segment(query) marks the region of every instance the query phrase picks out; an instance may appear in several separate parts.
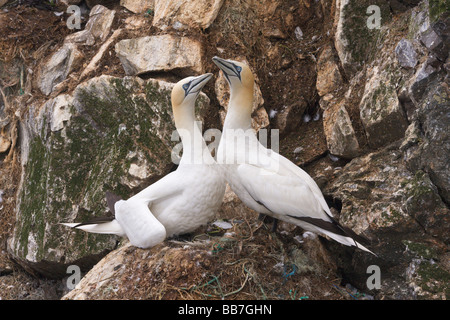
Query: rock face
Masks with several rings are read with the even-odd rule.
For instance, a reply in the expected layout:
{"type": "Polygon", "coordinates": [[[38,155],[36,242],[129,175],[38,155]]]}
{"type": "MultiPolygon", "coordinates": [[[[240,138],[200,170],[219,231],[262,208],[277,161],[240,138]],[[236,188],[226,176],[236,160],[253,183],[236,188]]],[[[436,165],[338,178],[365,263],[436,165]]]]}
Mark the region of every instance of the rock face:
{"type": "Polygon", "coordinates": [[[337,89],[342,83],[342,77],[340,73],[338,65],[334,58],[334,54],[331,45],[327,45],[323,50],[318,59],[317,68],[317,78],[316,87],[319,95],[322,96],[326,94],[330,93],[337,89]]]}
{"type": "Polygon", "coordinates": [[[128,9],[129,10],[134,13],[143,13],[147,11],[148,10],[154,10],[155,1],[153,0],[142,0],[138,1],[134,0],[120,0],[120,5],[128,9]]]}
{"type": "Polygon", "coordinates": [[[66,79],[69,73],[79,66],[82,58],[82,54],[74,44],[67,43],[62,46],[57,52],[55,52],[49,60],[43,67],[40,74],[39,87],[42,92],[46,95],[49,95],[53,90],[55,86],[66,79]]]}
{"type": "Polygon", "coordinates": [[[385,64],[383,68],[373,67],[371,76],[366,83],[365,89],[360,106],[360,114],[367,136],[370,147],[376,148],[399,139],[403,137],[407,126],[406,116],[397,97],[396,88],[399,79],[396,73],[392,72],[384,72],[380,70],[389,70],[389,65],[385,64]]]}
{"type": "Polygon", "coordinates": [[[405,39],[402,39],[397,45],[395,50],[397,58],[401,66],[405,68],[413,68],[416,66],[417,62],[417,54],[411,42],[405,39]]]}
{"type": "Polygon", "coordinates": [[[111,26],[115,16],[115,11],[107,8],[101,5],[96,5],[91,9],[89,19],[84,30],[72,34],[66,37],[64,43],[60,49],[54,53],[41,69],[38,82],[38,86],[44,95],[49,95],[54,91],[56,86],[65,80],[69,74],[79,67],[84,57],[77,45],[93,45],[96,41],[101,42],[105,41],[109,34],[111,26]]]}
{"type": "Polygon", "coordinates": [[[209,27],[216,18],[222,5],[225,0],[196,0],[192,1],[178,0],[155,0],[155,15],[153,21],[153,25],[163,29],[170,27],[177,29],[198,28],[205,29],[209,27]]]}
{"type": "Polygon", "coordinates": [[[324,111],[324,128],[327,139],[328,150],[334,155],[345,158],[355,158],[359,153],[359,144],[352,125],[351,120],[345,107],[345,100],[339,104],[337,104],[328,108],[324,111]]]}
{"type": "Polygon", "coordinates": [[[352,160],[342,171],[327,191],[335,198],[342,200],[342,209],[339,220],[357,232],[365,234],[371,238],[373,251],[382,258],[379,259],[355,252],[344,269],[360,288],[365,286],[366,276],[361,276],[370,265],[378,265],[382,271],[381,295],[387,298],[403,299],[418,298],[436,298],[441,299],[448,295],[448,278],[450,274],[446,271],[444,254],[448,236],[448,229],[450,221],[450,211],[440,197],[437,189],[432,183],[427,174],[420,170],[413,173],[406,168],[402,160],[402,153],[393,145],[381,151],[352,160]],[[421,281],[416,281],[420,277],[424,277],[421,281]],[[407,274],[407,279],[403,278],[407,274]]]}
{"type": "Polygon", "coordinates": [[[84,31],[67,31],[66,20],[39,19],[30,31],[17,21],[30,21],[44,13],[34,7],[9,7],[0,14],[0,31],[10,36],[0,40],[0,189],[0,245],[9,252],[0,251],[0,298],[4,299],[5,273],[11,273],[10,260],[18,262],[27,273],[61,282],[70,264],[78,265],[86,276],[64,299],[388,299],[449,299],[450,161],[449,37],[450,23],[446,1],[416,0],[342,0],[300,1],[181,0],[115,1],[85,1],[83,17],[84,31]],[[258,213],[246,207],[229,188],[214,222],[183,238],[169,239],[149,250],[136,249],[115,236],[90,234],[60,226],[59,222],[81,221],[109,214],[104,193],[109,190],[127,198],[176,168],[180,145],[174,132],[169,93],[178,79],[210,71],[216,78],[205,86],[196,106],[197,119],[201,121],[210,147],[216,146],[227,110],[229,86],[211,59],[214,55],[249,62],[257,80],[252,117],[253,129],[279,129],[280,153],[304,169],[318,183],[336,219],[368,239],[375,256],[305,232],[292,224],[280,223],[278,233],[270,233],[270,220],[258,221],[258,213]],[[380,288],[369,286],[369,267],[380,268],[380,288]],[[55,29],[51,43],[31,35],[36,32],[43,36],[55,29]],[[27,11],[27,19],[16,18],[27,11]]]}
{"type": "Polygon", "coordinates": [[[366,0],[355,3],[348,0],[338,0],[336,4],[335,22],[336,26],[335,42],[335,46],[343,67],[347,75],[353,75],[363,67],[363,63],[369,59],[371,55],[375,54],[376,50],[374,46],[379,35],[379,30],[389,22],[390,18],[390,9],[389,4],[385,1],[372,1],[366,0]]]}
{"type": "Polygon", "coordinates": [[[110,10],[100,4],[97,4],[91,9],[88,22],[87,22],[84,30],[74,33],[66,37],[65,42],[82,44],[85,45],[92,45],[97,42],[101,42],[105,41],[109,34],[111,29],[111,26],[114,20],[115,14],[115,10],[110,10]]]}
{"type": "MultiPolygon", "coordinates": [[[[23,125],[22,156],[24,168],[18,203],[19,216],[10,245],[11,252],[20,263],[48,277],[56,278],[65,273],[64,267],[70,263],[91,264],[106,252],[115,248],[118,240],[114,237],[75,232],[57,224],[61,222],[81,221],[93,216],[102,216],[107,213],[104,195],[107,190],[113,191],[125,198],[169,172],[172,167],[171,150],[176,141],[171,141],[174,129],[170,100],[170,94],[173,84],[162,81],[152,80],[145,81],[131,77],[119,78],[108,76],[101,76],[80,84],[71,95],[62,95],[50,100],[41,107],[36,105],[23,125]]],[[[198,101],[199,119],[209,102],[207,96],[201,95],[198,101]]]]}
{"type": "MultiPolygon", "coordinates": [[[[171,274],[171,278],[178,282],[184,278],[189,274],[199,277],[204,277],[211,262],[211,256],[206,254],[205,250],[190,250],[186,248],[170,248],[166,246],[157,246],[149,250],[142,250],[132,247],[129,243],[112,252],[95,266],[82,280],[75,289],[62,298],[66,300],[113,299],[112,294],[122,294],[128,290],[134,285],[134,280],[126,281],[130,277],[139,277],[152,281],[154,286],[152,290],[149,282],[145,289],[147,296],[151,291],[158,291],[160,295],[164,296],[170,291],[158,289],[155,285],[159,276],[171,274]],[[95,283],[96,290],[91,292],[86,291],[85,288],[95,283]],[[136,269],[141,269],[143,273],[139,276],[136,269]],[[156,277],[149,277],[149,272],[154,274],[156,277]],[[136,270],[130,270],[131,263],[136,270]],[[102,295],[96,294],[103,291],[102,295]],[[151,278],[155,279],[153,282],[151,278]]],[[[142,286],[140,290],[144,291],[142,286]]]]}
{"type": "Polygon", "coordinates": [[[127,75],[138,75],[144,73],[177,70],[184,75],[201,73],[203,69],[201,62],[202,60],[202,48],[200,42],[188,38],[169,35],[160,35],[158,36],[150,36],[133,39],[126,39],[118,42],[115,47],[116,52],[122,64],[127,75]]]}
{"type": "Polygon", "coordinates": [[[448,175],[449,169],[448,159],[445,155],[450,149],[448,127],[450,123],[449,112],[450,101],[447,86],[440,82],[438,77],[428,93],[421,102],[416,111],[416,119],[410,126],[411,130],[409,138],[404,144],[403,147],[407,164],[411,170],[424,169],[438,188],[440,193],[444,200],[448,203],[450,199],[450,183],[448,175]]]}

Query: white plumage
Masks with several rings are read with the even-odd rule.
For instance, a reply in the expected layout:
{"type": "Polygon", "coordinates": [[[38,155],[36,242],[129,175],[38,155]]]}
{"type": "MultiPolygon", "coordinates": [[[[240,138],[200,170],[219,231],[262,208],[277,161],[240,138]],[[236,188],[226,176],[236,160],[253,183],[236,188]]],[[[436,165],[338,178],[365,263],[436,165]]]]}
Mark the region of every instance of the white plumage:
{"type": "Polygon", "coordinates": [[[253,95],[254,78],[251,71],[247,65],[240,62],[213,57],[213,61],[224,73],[231,90],[229,105],[217,154],[217,162],[223,166],[226,178],[232,189],[245,205],[256,211],[299,226],[306,230],[325,235],[347,246],[355,246],[363,250],[371,252],[360,243],[360,237],[349,229],[340,225],[333,217],[320,189],[312,178],[304,171],[286,158],[275,152],[264,147],[258,140],[254,131],[251,127],[251,115],[253,95]]]}
{"type": "Polygon", "coordinates": [[[222,201],[226,184],[221,169],[211,155],[200,130],[195,120],[195,102],[199,92],[213,74],[206,74],[198,77],[189,77],[182,80],[175,85],[172,91],[172,106],[176,126],[182,140],[183,152],[178,168],[174,171],[127,200],[112,199],[113,196],[107,194],[108,205],[116,217],[112,221],[97,223],[65,223],[64,225],[96,233],[109,233],[128,237],[132,245],[143,248],[149,248],[161,242],[167,237],[193,232],[200,226],[205,224],[214,216],[222,201]]]}

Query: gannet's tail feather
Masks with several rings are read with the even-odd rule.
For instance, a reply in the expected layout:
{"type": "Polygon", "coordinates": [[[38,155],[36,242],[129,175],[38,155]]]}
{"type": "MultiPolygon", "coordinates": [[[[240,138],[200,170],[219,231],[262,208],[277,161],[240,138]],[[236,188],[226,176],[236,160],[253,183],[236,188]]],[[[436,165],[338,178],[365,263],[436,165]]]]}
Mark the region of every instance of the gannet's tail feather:
{"type": "Polygon", "coordinates": [[[113,234],[121,236],[125,236],[125,233],[122,228],[117,221],[113,218],[96,218],[90,221],[81,223],[59,223],[65,226],[82,230],[88,232],[92,233],[105,234],[113,234]]]}
{"type": "Polygon", "coordinates": [[[111,192],[107,191],[106,194],[106,200],[112,216],[102,217],[95,217],[88,221],[80,223],[59,223],[68,227],[75,228],[86,231],[87,232],[103,234],[113,234],[121,236],[125,236],[125,232],[115,218],[115,203],[120,200],[122,200],[120,196],[116,195],[111,192]]]}
{"type": "Polygon", "coordinates": [[[338,242],[347,246],[353,246],[370,253],[376,256],[377,255],[364,246],[369,244],[369,240],[362,236],[357,234],[349,228],[341,225],[334,219],[330,217],[330,221],[326,221],[321,219],[309,217],[303,217],[288,215],[291,217],[302,221],[307,223],[311,225],[321,233],[326,235],[338,242]]]}

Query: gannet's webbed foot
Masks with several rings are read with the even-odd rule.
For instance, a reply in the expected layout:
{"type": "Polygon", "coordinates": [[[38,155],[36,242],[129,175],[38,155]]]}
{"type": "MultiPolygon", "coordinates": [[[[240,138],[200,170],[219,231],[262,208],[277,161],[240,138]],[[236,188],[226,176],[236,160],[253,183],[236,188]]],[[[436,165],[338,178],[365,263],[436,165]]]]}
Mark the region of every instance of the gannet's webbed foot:
{"type": "Polygon", "coordinates": [[[184,234],[174,235],[169,238],[169,240],[179,241],[181,242],[185,242],[192,241],[194,236],[193,233],[186,233],[184,234]]]}
{"type": "Polygon", "coordinates": [[[278,219],[274,218],[264,214],[260,213],[258,217],[259,222],[260,221],[263,221],[263,223],[270,223],[270,221],[272,221],[272,225],[271,232],[274,233],[277,231],[278,223],[278,219]]]}

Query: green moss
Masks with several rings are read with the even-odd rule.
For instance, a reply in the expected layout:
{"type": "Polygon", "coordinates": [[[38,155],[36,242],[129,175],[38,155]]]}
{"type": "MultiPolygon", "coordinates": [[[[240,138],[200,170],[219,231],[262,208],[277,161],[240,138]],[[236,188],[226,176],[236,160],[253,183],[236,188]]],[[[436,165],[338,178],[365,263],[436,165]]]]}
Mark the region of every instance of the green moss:
{"type": "Polygon", "coordinates": [[[381,204],[379,210],[382,210],[381,216],[383,224],[383,225],[388,226],[398,223],[399,223],[404,220],[404,216],[400,210],[402,209],[398,208],[397,208],[392,205],[390,205],[385,211],[382,205],[381,207],[381,204]]]}
{"type": "Polygon", "coordinates": [[[428,196],[434,194],[435,192],[431,187],[431,183],[428,176],[424,171],[420,170],[418,170],[415,174],[414,178],[409,181],[409,184],[407,188],[409,197],[413,197],[416,198],[420,198],[424,196],[428,196]]]}
{"type": "Polygon", "coordinates": [[[437,294],[444,293],[446,299],[450,299],[450,273],[443,269],[437,264],[426,261],[423,261],[419,266],[417,272],[421,279],[420,284],[422,289],[433,294],[437,294]]]}
{"type": "Polygon", "coordinates": [[[429,0],[429,9],[430,23],[433,23],[440,18],[443,13],[450,12],[450,2],[447,0],[429,0]]]}
{"type": "Polygon", "coordinates": [[[410,251],[425,259],[436,259],[438,256],[438,251],[434,248],[430,247],[428,244],[406,240],[401,241],[408,249],[410,251]]]}
{"type": "Polygon", "coordinates": [[[347,49],[351,54],[352,63],[354,62],[358,65],[357,69],[361,68],[363,63],[368,63],[374,59],[378,50],[376,50],[378,41],[381,34],[380,29],[369,29],[367,25],[368,19],[372,14],[367,14],[367,8],[371,5],[376,5],[380,8],[381,20],[381,26],[383,26],[391,20],[389,5],[380,0],[372,0],[370,1],[349,1],[343,9],[344,15],[346,17],[343,26],[343,30],[345,37],[347,40],[347,49]]]}
{"type": "MultiPolygon", "coordinates": [[[[25,192],[23,192],[20,199],[21,209],[21,219],[19,222],[21,231],[18,236],[20,247],[19,245],[19,250],[25,257],[28,253],[28,237],[35,223],[33,217],[38,216],[42,211],[43,201],[46,197],[46,179],[42,172],[45,172],[46,162],[45,160],[46,150],[40,138],[35,138],[31,143],[29,156],[30,160],[26,169],[27,173],[24,180],[25,186],[25,192]]],[[[38,219],[38,224],[42,219],[38,219]]]]}

